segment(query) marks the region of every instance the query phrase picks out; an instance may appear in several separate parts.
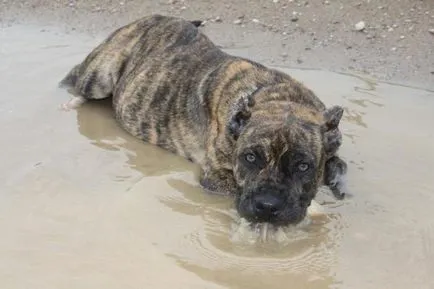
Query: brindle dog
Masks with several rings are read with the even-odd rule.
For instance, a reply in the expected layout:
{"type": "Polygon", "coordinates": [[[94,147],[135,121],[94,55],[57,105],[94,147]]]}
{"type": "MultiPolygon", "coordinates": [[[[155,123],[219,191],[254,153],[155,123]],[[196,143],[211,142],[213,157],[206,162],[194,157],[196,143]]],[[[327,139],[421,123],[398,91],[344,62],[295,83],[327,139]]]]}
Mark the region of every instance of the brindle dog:
{"type": "Polygon", "coordinates": [[[339,199],[343,197],[341,177],[345,175],[347,164],[336,155],[342,139],[338,126],[344,110],[338,106],[327,108],[312,91],[288,75],[250,60],[225,54],[197,29],[201,22],[152,14],[118,29],[97,47],[61,81],[61,86],[68,87],[75,96],[65,108],[73,108],[87,100],[103,99],[111,97],[116,117],[121,126],[134,136],[180,155],[200,165],[201,169],[200,184],[209,191],[235,195],[236,207],[240,215],[253,222],[269,222],[276,225],[285,225],[297,223],[305,217],[306,212],[320,185],[328,185],[339,199]]]}

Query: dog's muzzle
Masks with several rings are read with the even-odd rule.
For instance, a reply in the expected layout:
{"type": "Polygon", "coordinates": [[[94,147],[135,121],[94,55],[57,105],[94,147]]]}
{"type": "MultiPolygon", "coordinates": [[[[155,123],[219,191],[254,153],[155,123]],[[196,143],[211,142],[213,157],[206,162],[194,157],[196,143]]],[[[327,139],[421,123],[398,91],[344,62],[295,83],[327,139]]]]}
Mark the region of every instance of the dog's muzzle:
{"type": "Polygon", "coordinates": [[[303,219],[306,214],[306,210],[309,205],[311,200],[310,200],[294,196],[298,194],[292,194],[287,190],[288,189],[270,186],[263,186],[255,190],[247,193],[239,199],[238,210],[241,216],[253,222],[260,223],[265,222],[278,225],[284,225],[292,223],[297,223],[303,219]]]}

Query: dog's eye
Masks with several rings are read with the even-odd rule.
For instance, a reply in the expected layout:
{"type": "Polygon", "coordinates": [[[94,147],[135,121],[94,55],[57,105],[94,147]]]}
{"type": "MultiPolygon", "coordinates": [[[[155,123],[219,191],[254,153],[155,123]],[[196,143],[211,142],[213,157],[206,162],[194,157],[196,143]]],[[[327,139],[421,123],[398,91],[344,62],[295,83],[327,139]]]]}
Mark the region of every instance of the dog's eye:
{"type": "Polygon", "coordinates": [[[249,153],[245,155],[245,158],[247,162],[252,163],[256,161],[256,156],[254,154],[250,153],[249,153]]]}
{"type": "Polygon", "coordinates": [[[297,167],[299,171],[304,172],[306,172],[309,168],[309,164],[305,163],[299,163],[297,167]]]}

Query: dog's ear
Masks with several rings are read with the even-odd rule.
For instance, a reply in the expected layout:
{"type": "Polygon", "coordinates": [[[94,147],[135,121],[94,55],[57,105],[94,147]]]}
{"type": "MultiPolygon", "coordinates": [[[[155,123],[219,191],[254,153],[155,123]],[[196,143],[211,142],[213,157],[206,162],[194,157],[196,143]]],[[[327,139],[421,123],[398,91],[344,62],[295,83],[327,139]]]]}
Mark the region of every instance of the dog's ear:
{"type": "Polygon", "coordinates": [[[343,108],[339,106],[333,106],[324,112],[323,136],[324,142],[324,147],[325,153],[329,156],[334,155],[342,144],[342,135],[338,127],[340,122],[343,115],[343,108]]]}
{"type": "Polygon", "coordinates": [[[250,117],[250,112],[243,111],[239,111],[239,112],[232,116],[229,122],[229,132],[231,136],[232,136],[234,140],[237,140],[242,131],[247,123],[250,117]]]}
{"type": "Polygon", "coordinates": [[[325,110],[324,115],[324,130],[327,131],[332,130],[337,128],[340,122],[343,115],[343,108],[339,106],[333,106],[325,110]]]}
{"type": "Polygon", "coordinates": [[[229,116],[228,125],[228,131],[234,140],[237,140],[242,131],[247,123],[251,116],[251,112],[250,109],[253,105],[253,100],[249,97],[241,97],[234,107],[232,111],[229,116]]]}

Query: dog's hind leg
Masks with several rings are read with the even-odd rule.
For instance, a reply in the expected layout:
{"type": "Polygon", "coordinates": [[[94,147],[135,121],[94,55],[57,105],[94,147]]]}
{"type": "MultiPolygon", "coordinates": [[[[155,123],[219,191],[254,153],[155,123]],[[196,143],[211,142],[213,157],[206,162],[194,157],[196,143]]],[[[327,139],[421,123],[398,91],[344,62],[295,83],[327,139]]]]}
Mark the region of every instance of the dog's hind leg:
{"type": "Polygon", "coordinates": [[[59,87],[67,89],[74,96],[69,102],[63,105],[63,108],[68,110],[76,108],[88,100],[98,100],[111,97],[120,78],[122,76],[127,63],[127,58],[125,53],[117,53],[121,44],[116,43],[114,44],[104,42],[93,50],[81,63],[73,67],[65,77],[59,82],[59,87]],[[114,47],[108,45],[118,45],[114,47]]]}
{"type": "Polygon", "coordinates": [[[76,109],[88,100],[96,100],[111,97],[114,87],[113,80],[111,76],[111,71],[104,69],[104,66],[100,67],[92,65],[93,63],[88,63],[84,62],[84,63],[77,65],[67,74],[65,78],[60,81],[59,85],[61,88],[65,88],[71,93],[72,97],[67,103],[63,104],[61,108],[65,110],[76,109]]]}

